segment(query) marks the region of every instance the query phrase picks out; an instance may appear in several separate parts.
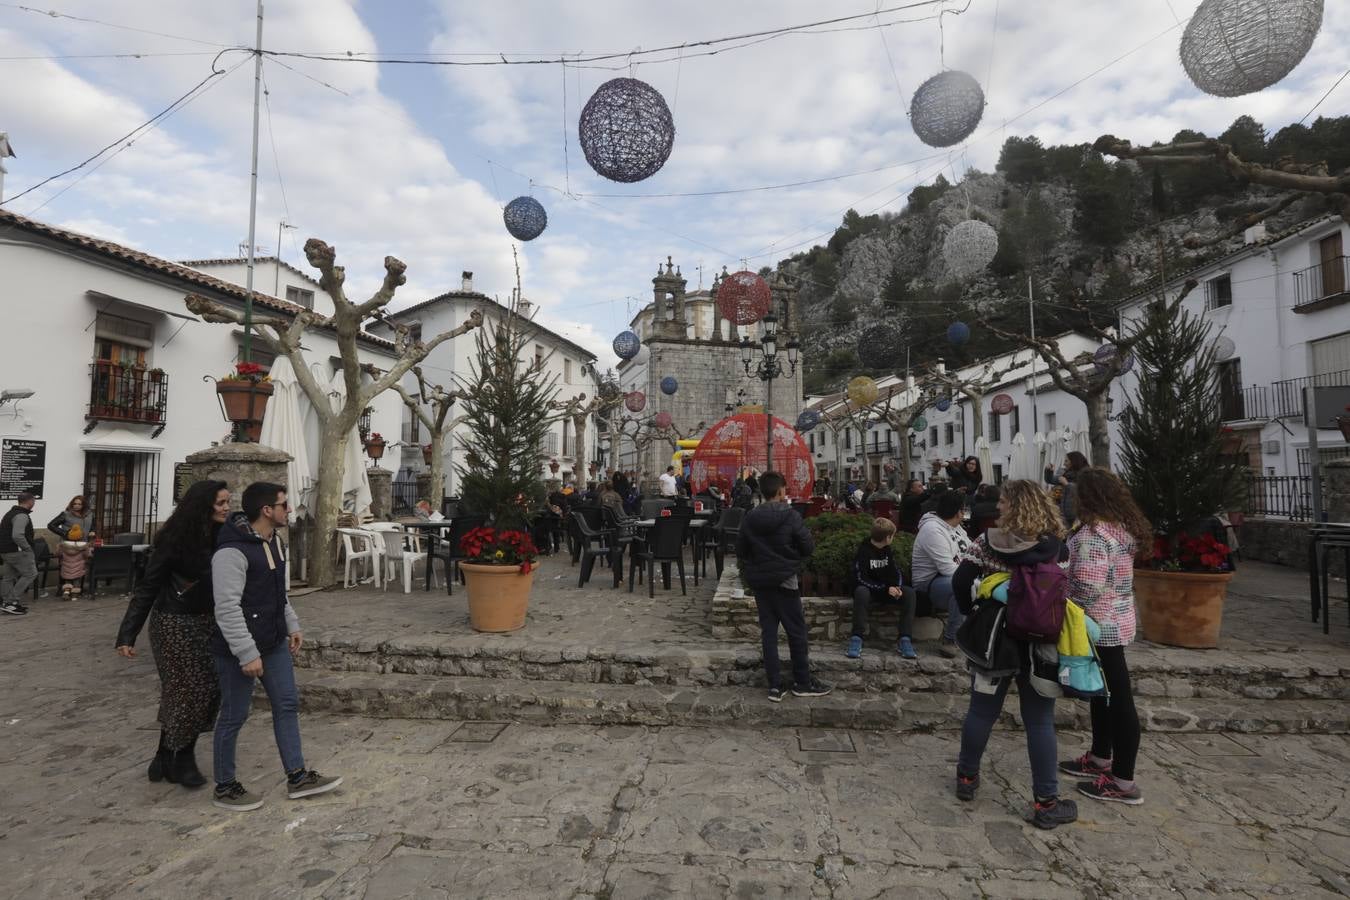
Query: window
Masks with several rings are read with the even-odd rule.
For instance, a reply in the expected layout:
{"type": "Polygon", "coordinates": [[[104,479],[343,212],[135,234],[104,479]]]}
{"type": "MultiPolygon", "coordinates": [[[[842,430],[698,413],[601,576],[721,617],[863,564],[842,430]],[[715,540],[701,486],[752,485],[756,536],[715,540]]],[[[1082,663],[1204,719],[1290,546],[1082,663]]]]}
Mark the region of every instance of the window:
{"type": "Polygon", "coordinates": [[[1318,255],[1321,267],[1320,297],[1329,297],[1346,292],[1347,267],[1343,249],[1342,235],[1339,231],[1318,242],[1318,255]]]}
{"type": "Polygon", "coordinates": [[[535,360],[536,364],[542,364],[544,357],[544,349],[542,345],[536,344],[535,347],[535,360]]]}
{"type": "Polygon", "coordinates": [[[409,335],[410,339],[414,344],[422,341],[423,327],[421,323],[414,323],[409,328],[409,335]]]}
{"type": "Polygon", "coordinates": [[[1048,433],[1053,432],[1057,426],[1057,413],[1052,412],[1044,414],[1045,431],[1048,433]]]}
{"type": "Polygon", "coordinates": [[[1014,435],[1021,432],[1020,413],[1020,407],[1015,405],[1011,412],[1012,419],[1011,432],[1014,435]]]}
{"type": "Polygon", "coordinates": [[[1003,466],[1000,464],[993,464],[993,474],[994,484],[998,485],[1002,483],[1004,479],[1003,472],[1003,466]]]}
{"type": "Polygon", "coordinates": [[[551,456],[557,454],[557,433],[550,431],[543,436],[541,441],[540,452],[546,455],[551,456]]]}
{"type": "Polygon", "coordinates": [[[569,439],[571,427],[571,422],[565,418],[562,422],[562,455],[566,456],[569,455],[570,445],[569,439]]]}
{"type": "Polygon", "coordinates": [[[988,414],[988,438],[991,442],[1001,440],[1001,417],[996,413],[990,411],[988,414]]]}
{"type": "Polygon", "coordinates": [[[305,307],[307,309],[313,309],[314,303],[314,291],[302,289],[292,286],[286,286],[286,301],[305,307]]]}
{"type": "Polygon", "coordinates": [[[944,427],[944,443],[951,446],[954,442],[954,427],[953,423],[946,423],[944,427]]]}
{"type": "MultiPolygon", "coordinates": [[[[260,346],[261,341],[256,339],[252,341],[250,352],[250,361],[260,365],[265,372],[269,372],[276,358],[276,354],[271,352],[260,346]]],[[[243,347],[241,338],[235,360],[239,362],[243,360],[243,347]]]]}
{"type": "MultiPolygon", "coordinates": [[[[1350,371],[1350,333],[1309,342],[1311,358],[1311,374],[1315,376],[1326,376],[1350,371]]],[[[1330,384],[1334,382],[1321,380],[1317,384],[1330,384]]]]}
{"type": "Polygon", "coordinates": [[[572,383],[572,360],[564,360],[564,374],[563,381],[566,385],[572,383]]]}
{"type": "Polygon", "coordinates": [[[808,435],[809,439],[809,448],[813,453],[816,449],[816,437],[814,433],[811,433],[808,435]]]}
{"type": "Polygon", "coordinates": [[[1206,309],[1212,309],[1232,305],[1232,292],[1231,277],[1226,274],[1217,277],[1206,282],[1206,309]]]}
{"type": "Polygon", "coordinates": [[[410,417],[409,441],[414,444],[420,445],[420,429],[421,423],[419,417],[409,409],[408,413],[410,417]]]}
{"type": "Polygon", "coordinates": [[[845,449],[852,449],[852,435],[853,429],[849,428],[845,430],[845,449]]]}
{"type": "Polygon", "coordinates": [[[938,429],[936,425],[930,427],[929,432],[929,447],[936,447],[938,444],[938,429]]]}

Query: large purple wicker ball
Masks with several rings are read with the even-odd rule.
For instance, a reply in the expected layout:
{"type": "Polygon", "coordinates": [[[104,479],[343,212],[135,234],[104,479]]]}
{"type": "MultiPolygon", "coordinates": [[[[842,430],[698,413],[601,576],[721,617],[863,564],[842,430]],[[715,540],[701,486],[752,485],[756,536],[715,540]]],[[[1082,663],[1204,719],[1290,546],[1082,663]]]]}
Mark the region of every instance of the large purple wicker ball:
{"type": "Polygon", "coordinates": [[[613,181],[630,183],[644,180],[660,170],[670,155],[675,134],[672,115],[661,94],[653,87],[637,79],[621,77],[603,83],[584,105],[578,124],[578,135],[586,160],[598,174],[613,181]]]}
{"type": "Polygon", "coordinates": [[[612,347],[616,355],[625,360],[629,360],[635,357],[641,349],[641,340],[633,331],[627,330],[614,337],[612,347]]]}
{"type": "Polygon", "coordinates": [[[538,237],[547,227],[547,215],[543,206],[534,198],[527,196],[519,196],[508,203],[504,210],[503,216],[506,229],[515,238],[522,241],[529,241],[538,237]]]}

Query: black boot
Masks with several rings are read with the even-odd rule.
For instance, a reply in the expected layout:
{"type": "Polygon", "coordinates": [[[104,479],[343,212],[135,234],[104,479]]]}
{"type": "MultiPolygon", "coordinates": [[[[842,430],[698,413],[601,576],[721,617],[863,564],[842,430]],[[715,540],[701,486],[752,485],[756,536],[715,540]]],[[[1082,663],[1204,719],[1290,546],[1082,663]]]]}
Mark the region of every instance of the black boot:
{"type": "Polygon", "coordinates": [[[177,751],[173,751],[165,768],[165,777],[169,782],[181,785],[186,788],[198,788],[206,783],[206,779],[198,769],[194,752],[196,740],[194,739],[188,746],[177,751]]]}
{"type": "Polygon", "coordinates": [[[151,782],[161,782],[165,777],[165,771],[171,756],[172,752],[165,747],[163,733],[161,733],[159,744],[154,757],[150,763],[147,772],[148,777],[151,782]]]}

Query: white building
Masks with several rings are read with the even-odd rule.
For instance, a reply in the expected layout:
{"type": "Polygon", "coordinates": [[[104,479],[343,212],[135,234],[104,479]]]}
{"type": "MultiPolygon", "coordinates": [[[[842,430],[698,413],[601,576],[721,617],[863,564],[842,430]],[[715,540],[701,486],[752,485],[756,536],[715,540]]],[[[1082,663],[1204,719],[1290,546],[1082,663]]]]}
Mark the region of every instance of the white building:
{"type": "MultiPolygon", "coordinates": [[[[1173,300],[1190,278],[1200,284],[1184,302],[1184,308],[1212,324],[1212,336],[1221,340],[1221,402],[1226,423],[1233,433],[1233,450],[1247,455],[1250,471],[1267,477],[1308,479],[1311,463],[1309,432],[1303,420],[1302,391],[1304,386],[1345,387],[1350,385],[1350,276],[1345,249],[1350,243],[1350,228],[1338,217],[1324,216],[1300,223],[1278,234],[1266,235],[1262,226],[1249,230],[1244,247],[1197,268],[1176,274],[1161,289],[1163,295],[1173,300]]],[[[1338,429],[1324,427],[1317,432],[1322,461],[1350,453],[1338,429]]],[[[1157,288],[1127,299],[1120,306],[1122,328],[1142,316],[1147,302],[1159,293],[1157,288]]],[[[1132,388],[1132,376],[1125,377],[1125,388],[1132,388]]]]}
{"type": "MultiPolygon", "coordinates": [[[[333,302],[315,278],[298,268],[274,256],[255,257],[254,276],[254,289],[325,315],[333,315],[333,302]]],[[[190,267],[238,285],[245,285],[247,277],[247,258],[219,258],[182,261],[182,265],[190,267]]]]}
{"type": "MultiPolygon", "coordinates": [[[[0,456],[0,495],[16,494],[16,465],[23,463],[42,490],[36,514],[40,525],[61,510],[72,496],[83,493],[91,499],[100,533],[145,532],[169,515],[175,494],[175,466],[190,454],[225,439],[229,431],[210,378],[227,374],[241,355],[242,329],[202,322],[184,308],[184,295],[191,291],[240,309],[247,295],[238,284],[125,246],[56,227],[0,210],[0,297],[4,300],[5,336],[0,341],[0,390],[33,389],[33,397],[0,407],[0,437],[10,442],[0,456]]],[[[314,325],[303,339],[315,377],[327,383],[336,371],[337,345],[331,330],[314,325]]],[[[402,403],[389,391],[373,404],[372,429],[396,433],[402,403]]],[[[362,361],[387,367],[394,357],[391,343],[369,335],[361,339],[362,361]]],[[[261,315],[289,317],[300,307],[255,291],[255,309],[261,315]]],[[[267,366],[272,358],[255,338],[254,360],[267,366]]],[[[308,413],[309,441],[317,447],[318,418],[308,413]]],[[[318,453],[310,453],[311,465],[317,470],[318,453]]]]}
{"type": "MultiPolygon", "coordinates": [[[[448,292],[389,314],[388,320],[409,328],[413,339],[430,339],[463,323],[475,309],[482,311],[485,329],[502,319],[508,309],[489,296],[474,290],[471,272],[463,272],[461,290],[448,292]]],[[[583,392],[589,400],[597,394],[596,357],[583,347],[532,321],[526,326],[531,334],[525,352],[545,360],[546,377],[556,377],[557,401],[565,401],[583,392]]],[[[452,390],[471,377],[476,348],[475,331],[443,342],[433,349],[421,366],[427,382],[452,390]]],[[[578,461],[572,420],[564,418],[554,423],[543,447],[545,458],[544,477],[560,477],[597,460],[599,445],[594,419],[587,422],[584,442],[587,459],[578,461]],[[556,460],[560,467],[555,476],[548,467],[549,460],[556,460]]],[[[425,468],[420,447],[430,441],[418,419],[405,409],[402,413],[402,470],[404,475],[425,468]]],[[[445,440],[445,494],[457,494],[458,474],[455,469],[466,426],[455,425],[445,440]]],[[[417,396],[416,377],[410,374],[404,383],[410,395],[417,396]]],[[[377,334],[392,335],[392,327],[376,323],[371,330],[377,334]]],[[[523,300],[521,311],[528,319],[532,305],[523,300]]],[[[451,421],[457,416],[452,410],[451,421]]]]}

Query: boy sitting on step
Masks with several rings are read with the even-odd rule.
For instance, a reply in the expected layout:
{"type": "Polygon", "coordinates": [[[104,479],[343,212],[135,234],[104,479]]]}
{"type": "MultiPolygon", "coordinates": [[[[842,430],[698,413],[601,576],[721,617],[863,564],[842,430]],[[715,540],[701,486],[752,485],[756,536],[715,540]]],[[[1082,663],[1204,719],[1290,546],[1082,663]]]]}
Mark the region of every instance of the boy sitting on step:
{"type": "Polygon", "coordinates": [[[869,538],[861,542],[855,556],[853,571],[853,613],[852,634],[845,653],[849,658],[856,659],[862,655],[863,639],[866,633],[869,604],[897,603],[900,607],[898,652],[905,659],[918,659],[912,643],[912,633],[917,601],[917,596],[913,588],[903,587],[901,574],[895,563],[891,548],[896,530],[895,524],[888,518],[875,518],[869,538]]]}

